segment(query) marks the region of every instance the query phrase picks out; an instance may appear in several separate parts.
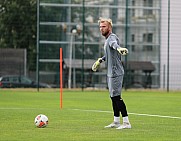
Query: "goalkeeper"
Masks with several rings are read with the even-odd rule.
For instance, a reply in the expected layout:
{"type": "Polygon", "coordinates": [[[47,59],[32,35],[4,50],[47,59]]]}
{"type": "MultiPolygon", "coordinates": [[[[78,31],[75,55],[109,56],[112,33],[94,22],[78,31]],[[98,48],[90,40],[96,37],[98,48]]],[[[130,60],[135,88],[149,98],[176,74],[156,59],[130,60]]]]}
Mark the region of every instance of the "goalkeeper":
{"type": "Polygon", "coordinates": [[[100,66],[100,64],[104,61],[106,62],[107,72],[107,80],[110,96],[112,102],[112,106],[114,114],[113,122],[105,127],[106,128],[111,128],[122,129],[131,128],[131,125],[129,121],[126,106],[121,96],[122,85],[123,83],[124,70],[121,61],[121,57],[122,55],[126,55],[129,51],[125,48],[120,47],[120,42],[118,37],[113,33],[112,32],[112,20],[110,19],[104,18],[100,18],[98,22],[101,34],[105,37],[104,50],[105,54],[102,58],[98,58],[98,60],[93,64],[92,69],[93,71],[97,71],[97,70],[100,66]],[[123,122],[123,124],[120,124],[120,111],[122,116],[123,122]]]}

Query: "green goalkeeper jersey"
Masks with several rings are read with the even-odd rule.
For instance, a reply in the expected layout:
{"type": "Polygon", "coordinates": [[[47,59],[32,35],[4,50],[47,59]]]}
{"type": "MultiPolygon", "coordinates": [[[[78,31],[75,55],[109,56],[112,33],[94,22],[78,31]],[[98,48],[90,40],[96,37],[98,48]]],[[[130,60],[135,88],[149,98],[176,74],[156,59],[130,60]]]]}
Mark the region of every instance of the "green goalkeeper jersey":
{"type": "Polygon", "coordinates": [[[111,33],[106,40],[104,44],[104,49],[105,55],[104,57],[106,62],[107,72],[107,76],[110,77],[116,77],[122,75],[124,75],[124,70],[121,60],[121,55],[117,50],[118,47],[120,47],[120,41],[119,39],[115,34],[111,33]]]}

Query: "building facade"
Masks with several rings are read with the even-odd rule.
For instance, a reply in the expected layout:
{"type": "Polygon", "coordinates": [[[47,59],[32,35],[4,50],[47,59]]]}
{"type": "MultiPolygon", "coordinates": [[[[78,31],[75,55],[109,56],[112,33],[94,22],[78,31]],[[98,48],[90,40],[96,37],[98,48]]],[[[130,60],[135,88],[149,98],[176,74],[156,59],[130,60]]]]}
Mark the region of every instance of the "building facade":
{"type": "Polygon", "coordinates": [[[161,3],[162,7],[161,8],[161,41],[160,60],[160,67],[161,81],[160,86],[162,89],[173,90],[180,90],[181,88],[181,62],[180,63],[181,58],[180,54],[181,50],[180,45],[180,40],[181,26],[180,28],[181,22],[181,17],[178,13],[180,12],[180,7],[181,1],[179,0],[170,1],[170,4],[168,3],[169,1],[166,1],[162,0],[161,3]],[[169,62],[168,60],[169,57],[169,62]]]}
{"type": "Polygon", "coordinates": [[[100,17],[110,17],[113,21],[113,30],[120,38],[123,46],[127,47],[129,50],[129,55],[123,58],[126,72],[125,77],[125,87],[130,88],[134,87],[155,88],[159,88],[163,85],[161,72],[162,73],[162,68],[160,63],[162,59],[161,55],[161,41],[163,40],[161,37],[161,28],[163,23],[161,19],[164,8],[162,7],[163,3],[161,0],[105,0],[86,0],[84,1],[80,0],[52,1],[48,2],[44,0],[40,0],[39,7],[39,29],[40,33],[39,40],[39,48],[40,54],[39,58],[40,68],[40,76],[44,74],[49,75],[44,71],[50,72],[56,76],[57,60],[59,55],[57,50],[61,47],[63,48],[63,55],[68,68],[70,67],[69,61],[70,59],[70,53],[73,54],[71,58],[73,62],[80,61],[84,63],[82,67],[87,66],[82,72],[82,68],[75,68],[76,64],[70,66],[74,70],[71,76],[71,81],[75,83],[75,87],[79,87],[78,83],[83,80],[79,78],[83,76],[84,83],[88,87],[101,86],[97,84],[106,84],[104,65],[98,72],[94,73],[90,71],[93,60],[95,60],[103,54],[103,47],[104,39],[99,32],[99,27],[97,22],[100,17]],[[50,55],[46,55],[48,51],[50,55]]]}

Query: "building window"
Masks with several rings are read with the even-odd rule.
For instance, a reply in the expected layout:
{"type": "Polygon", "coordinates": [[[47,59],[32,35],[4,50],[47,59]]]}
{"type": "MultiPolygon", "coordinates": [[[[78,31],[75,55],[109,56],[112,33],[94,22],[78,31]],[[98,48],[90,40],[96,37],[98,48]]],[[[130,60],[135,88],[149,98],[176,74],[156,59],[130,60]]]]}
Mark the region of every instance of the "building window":
{"type": "MultiPolygon", "coordinates": [[[[135,35],[133,33],[131,36],[131,42],[134,43],[135,41],[135,35]]],[[[134,53],[135,49],[135,45],[131,45],[131,49],[134,53]]]]}
{"type": "MultiPolygon", "coordinates": [[[[136,9],[132,8],[131,11],[131,16],[134,17],[135,17],[135,10],[136,9]]],[[[136,5],[135,4],[135,0],[131,0],[133,1],[131,3],[133,7],[136,5]]]]}
{"type": "Polygon", "coordinates": [[[153,33],[146,33],[144,34],[143,35],[143,42],[145,42],[152,43],[153,39],[153,33]]]}
{"type": "MultiPolygon", "coordinates": [[[[143,6],[146,7],[153,7],[153,0],[143,0],[143,6]]],[[[143,15],[146,16],[153,15],[153,10],[151,9],[144,9],[143,11],[143,15]]]]}
{"type": "Polygon", "coordinates": [[[135,52],[135,45],[131,45],[131,51],[134,52],[135,52]]]}
{"type": "Polygon", "coordinates": [[[143,45],[143,51],[152,51],[153,49],[152,45],[143,45]]]}
{"type": "Polygon", "coordinates": [[[131,41],[134,42],[135,40],[135,35],[133,33],[131,36],[131,41]]]}
{"type": "MultiPolygon", "coordinates": [[[[147,44],[151,44],[153,41],[153,33],[146,33],[144,34],[143,35],[143,43],[147,44]]],[[[151,45],[143,45],[143,51],[152,51],[153,50],[153,46],[151,45]]]]}

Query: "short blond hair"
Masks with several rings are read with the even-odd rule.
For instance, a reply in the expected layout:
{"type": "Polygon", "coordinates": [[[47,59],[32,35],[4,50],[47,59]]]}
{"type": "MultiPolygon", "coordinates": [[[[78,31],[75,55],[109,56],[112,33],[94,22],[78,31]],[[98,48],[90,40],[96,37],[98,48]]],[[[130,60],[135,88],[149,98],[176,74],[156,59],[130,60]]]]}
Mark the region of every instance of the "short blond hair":
{"type": "Polygon", "coordinates": [[[113,26],[112,21],[110,18],[104,18],[100,17],[98,21],[99,24],[103,22],[108,22],[111,26],[112,27],[113,26]]]}

